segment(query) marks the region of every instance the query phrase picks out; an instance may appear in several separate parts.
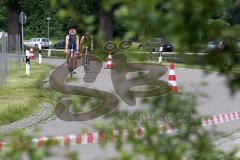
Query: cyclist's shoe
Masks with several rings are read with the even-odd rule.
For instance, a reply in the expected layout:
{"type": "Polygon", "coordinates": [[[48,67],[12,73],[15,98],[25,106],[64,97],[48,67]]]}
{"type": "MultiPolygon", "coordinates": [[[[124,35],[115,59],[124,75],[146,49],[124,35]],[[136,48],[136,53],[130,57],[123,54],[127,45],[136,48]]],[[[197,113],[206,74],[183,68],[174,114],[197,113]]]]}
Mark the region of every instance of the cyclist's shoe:
{"type": "Polygon", "coordinates": [[[72,74],[76,74],[77,72],[77,70],[75,68],[72,72],[74,73],[72,74]]]}
{"type": "Polygon", "coordinates": [[[69,69],[69,65],[67,64],[65,64],[66,68],[69,69]]]}
{"type": "Polygon", "coordinates": [[[72,72],[74,73],[72,74],[76,74],[77,73],[77,69],[75,67],[72,72]]]}

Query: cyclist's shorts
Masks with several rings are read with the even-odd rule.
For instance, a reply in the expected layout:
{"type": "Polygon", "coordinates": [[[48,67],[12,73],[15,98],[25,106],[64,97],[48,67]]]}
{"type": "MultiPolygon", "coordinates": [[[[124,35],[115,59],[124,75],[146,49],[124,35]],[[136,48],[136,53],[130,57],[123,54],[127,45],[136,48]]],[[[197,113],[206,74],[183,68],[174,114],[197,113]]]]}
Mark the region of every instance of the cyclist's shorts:
{"type": "Polygon", "coordinates": [[[71,45],[73,44],[69,44],[68,47],[69,50],[73,49],[74,53],[76,50],[76,44],[71,45]]]}

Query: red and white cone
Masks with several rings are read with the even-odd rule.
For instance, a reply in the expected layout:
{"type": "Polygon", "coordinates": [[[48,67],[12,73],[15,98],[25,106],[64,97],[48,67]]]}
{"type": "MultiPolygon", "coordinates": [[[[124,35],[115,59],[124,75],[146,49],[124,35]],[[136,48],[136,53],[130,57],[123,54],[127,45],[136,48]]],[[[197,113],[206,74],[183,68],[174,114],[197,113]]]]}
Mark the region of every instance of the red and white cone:
{"type": "Polygon", "coordinates": [[[35,59],[34,51],[32,47],[30,49],[29,55],[30,59],[35,59]]]}
{"type": "Polygon", "coordinates": [[[170,90],[174,92],[178,92],[178,88],[176,80],[176,77],[174,65],[175,64],[171,63],[170,68],[168,79],[168,84],[170,88],[170,90]]]}
{"type": "Polygon", "coordinates": [[[109,53],[108,58],[107,64],[105,68],[106,69],[113,69],[112,55],[110,54],[109,53]]]}

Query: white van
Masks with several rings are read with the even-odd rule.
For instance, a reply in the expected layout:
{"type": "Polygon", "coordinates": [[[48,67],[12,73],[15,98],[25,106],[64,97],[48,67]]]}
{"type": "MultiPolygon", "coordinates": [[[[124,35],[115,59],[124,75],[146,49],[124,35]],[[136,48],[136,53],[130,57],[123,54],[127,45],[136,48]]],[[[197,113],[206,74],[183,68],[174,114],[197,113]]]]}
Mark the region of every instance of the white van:
{"type": "Polygon", "coordinates": [[[49,40],[46,38],[33,38],[23,43],[25,45],[23,46],[30,47],[34,47],[39,49],[48,48],[49,48],[50,44],[49,45],[49,40]]]}
{"type": "Polygon", "coordinates": [[[7,33],[2,31],[1,33],[0,31],[0,38],[5,37],[7,37],[7,33]]]}

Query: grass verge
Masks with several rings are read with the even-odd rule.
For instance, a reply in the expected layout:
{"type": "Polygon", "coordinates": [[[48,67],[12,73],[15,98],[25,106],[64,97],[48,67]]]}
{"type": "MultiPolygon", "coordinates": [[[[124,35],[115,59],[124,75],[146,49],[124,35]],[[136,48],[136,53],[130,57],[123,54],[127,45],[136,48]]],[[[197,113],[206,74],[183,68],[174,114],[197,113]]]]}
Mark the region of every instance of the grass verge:
{"type": "MultiPolygon", "coordinates": [[[[219,70],[218,68],[214,68],[210,66],[202,65],[198,63],[186,63],[176,62],[175,59],[169,60],[169,56],[170,58],[169,54],[168,56],[163,56],[163,61],[161,64],[161,65],[170,66],[171,61],[173,61],[175,65],[175,67],[184,68],[195,69],[202,70],[207,72],[211,72],[214,71],[218,72],[219,70]]],[[[157,59],[151,60],[150,55],[149,53],[129,53],[125,52],[124,54],[128,57],[128,59],[127,57],[129,63],[154,63],[154,64],[158,63],[157,59]]],[[[230,73],[236,74],[235,73],[239,74],[240,72],[240,65],[238,65],[231,68],[230,73]]],[[[201,58],[201,55],[184,55],[187,56],[184,58],[188,59],[193,58],[198,59],[199,57],[200,56],[201,58]]],[[[181,55],[177,55],[175,58],[178,56],[180,56],[181,55]]]]}
{"type": "Polygon", "coordinates": [[[7,83],[3,86],[0,89],[0,125],[1,125],[17,121],[37,111],[42,100],[46,99],[45,91],[42,87],[42,81],[49,73],[49,72],[52,68],[51,66],[47,65],[40,65],[36,63],[31,63],[31,74],[32,75],[28,76],[25,74],[24,65],[23,65],[21,70],[19,71],[10,71],[7,78],[7,83]]]}

